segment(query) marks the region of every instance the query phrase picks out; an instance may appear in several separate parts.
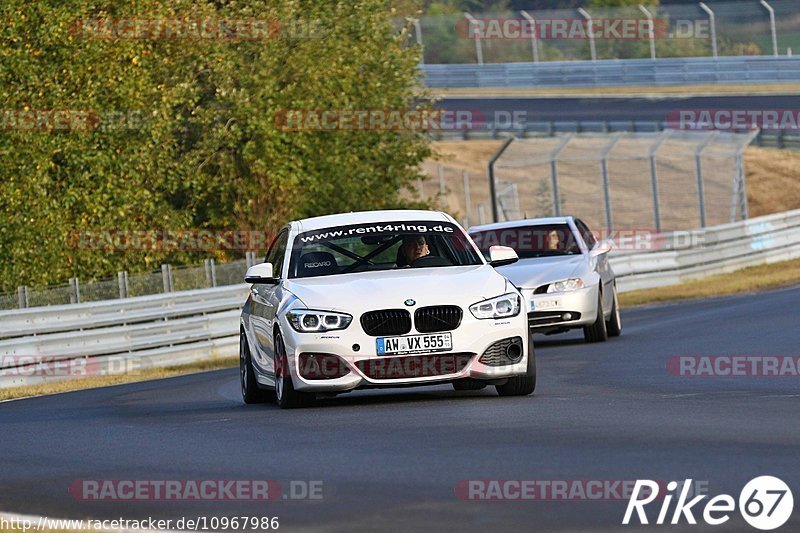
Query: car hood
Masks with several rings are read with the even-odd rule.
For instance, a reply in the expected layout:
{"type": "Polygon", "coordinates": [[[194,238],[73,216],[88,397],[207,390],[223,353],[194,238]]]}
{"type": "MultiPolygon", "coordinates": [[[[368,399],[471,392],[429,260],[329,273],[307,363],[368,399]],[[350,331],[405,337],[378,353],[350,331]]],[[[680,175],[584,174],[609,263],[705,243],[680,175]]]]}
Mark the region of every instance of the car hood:
{"type": "Polygon", "coordinates": [[[511,265],[500,267],[497,270],[511,281],[516,287],[533,289],[541,285],[575,276],[585,262],[583,255],[569,255],[567,256],[547,257],[523,259],[511,265]]]}
{"type": "Polygon", "coordinates": [[[464,309],[477,302],[513,291],[504,277],[489,265],[419,268],[357,273],[286,280],[284,287],[299,298],[308,308],[358,313],[376,309],[405,308],[405,302],[410,299],[415,301],[414,307],[433,305],[458,305],[464,309]]]}

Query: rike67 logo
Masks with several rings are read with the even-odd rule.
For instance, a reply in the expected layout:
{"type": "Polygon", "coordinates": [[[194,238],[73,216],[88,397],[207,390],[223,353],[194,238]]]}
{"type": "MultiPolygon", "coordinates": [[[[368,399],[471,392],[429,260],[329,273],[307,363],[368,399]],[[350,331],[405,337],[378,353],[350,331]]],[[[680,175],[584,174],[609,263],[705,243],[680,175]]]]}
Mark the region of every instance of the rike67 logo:
{"type": "MultiPolygon", "coordinates": [[[[793,509],[793,496],[787,484],[780,479],[772,476],[760,476],[748,482],[741,491],[738,500],[739,511],[746,522],[758,530],[773,530],[785,524],[791,516],[793,509]]],[[[688,524],[697,524],[694,512],[700,513],[698,504],[708,496],[704,494],[698,495],[689,500],[692,479],[688,479],[683,484],[670,520],[667,522],[673,496],[677,495],[679,483],[674,480],[667,484],[667,493],[664,497],[655,524],[679,524],[684,518],[688,524]]],[[[645,507],[659,497],[658,482],[650,480],[637,480],[626,509],[622,524],[629,525],[635,511],[640,524],[649,524],[645,507]]],[[[708,500],[702,508],[702,518],[708,525],[720,525],[728,521],[738,505],[733,496],[722,494],[708,500]]]]}

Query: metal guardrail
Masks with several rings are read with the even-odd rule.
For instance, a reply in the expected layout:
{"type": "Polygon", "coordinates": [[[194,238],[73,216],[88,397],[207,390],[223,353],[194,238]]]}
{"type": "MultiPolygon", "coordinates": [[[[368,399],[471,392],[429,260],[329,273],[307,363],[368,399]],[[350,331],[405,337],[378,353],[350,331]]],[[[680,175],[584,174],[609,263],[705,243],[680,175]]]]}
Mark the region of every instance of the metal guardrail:
{"type": "Polygon", "coordinates": [[[166,366],[237,354],[239,313],[248,292],[248,285],[238,284],[222,287],[98,302],[52,306],[0,312],[0,388],[39,383],[61,377],[52,375],[59,361],[81,363],[79,375],[91,375],[160,366],[166,366]]]}
{"type": "Polygon", "coordinates": [[[800,81],[800,57],[746,56],[746,57],[635,59],[612,60],[510,63],[484,64],[425,64],[420,66],[425,85],[432,88],[458,88],[563,87],[584,87],[638,85],[674,85],[722,83],[768,83],[800,81]]]}
{"type": "MultiPolygon", "coordinates": [[[[229,286],[124,299],[0,312],[0,388],[43,382],[54,379],[47,371],[37,372],[41,359],[67,361],[92,361],[97,369],[107,362],[136,362],[136,368],[166,366],[236,354],[238,345],[239,310],[247,294],[248,285],[239,284],[229,286]]],[[[739,268],[800,257],[800,210],[687,232],[675,232],[662,235],[659,241],[661,250],[635,253],[612,252],[610,259],[618,278],[618,289],[624,291],[667,285],[712,274],[728,272],[739,268]]]]}
{"type": "Polygon", "coordinates": [[[610,260],[616,275],[619,292],[671,285],[706,276],[730,272],[746,267],[800,258],[800,210],[796,210],[688,232],[676,232],[665,235],[662,250],[643,253],[612,253],[610,260]]]}

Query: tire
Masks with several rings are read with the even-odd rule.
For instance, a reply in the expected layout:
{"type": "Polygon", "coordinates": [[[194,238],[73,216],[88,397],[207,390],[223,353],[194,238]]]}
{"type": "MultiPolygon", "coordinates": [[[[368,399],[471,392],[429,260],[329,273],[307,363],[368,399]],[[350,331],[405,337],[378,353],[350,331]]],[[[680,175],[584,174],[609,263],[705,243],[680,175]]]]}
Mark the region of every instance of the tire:
{"type": "Polygon", "coordinates": [[[622,328],[616,287],[613,288],[613,305],[610,319],[606,324],[607,333],[609,337],[616,337],[620,336],[622,328]]]}
{"type": "Polygon", "coordinates": [[[269,400],[271,395],[270,391],[266,391],[259,388],[254,373],[250,351],[244,332],[240,332],[240,344],[239,348],[240,360],[240,382],[243,400],[245,404],[252,404],[263,403],[269,400]]]}
{"type": "Polygon", "coordinates": [[[526,375],[510,377],[505,385],[496,385],[495,387],[499,396],[503,397],[510,396],[525,396],[533,393],[536,386],[536,367],[534,346],[532,334],[529,334],[528,347],[528,361],[526,375]]]}
{"type": "Polygon", "coordinates": [[[465,378],[452,382],[453,389],[457,391],[471,391],[484,389],[487,385],[481,381],[465,378]]]}
{"type": "Polygon", "coordinates": [[[281,335],[279,332],[275,338],[275,396],[277,405],[282,409],[290,409],[310,406],[315,402],[316,396],[314,393],[305,393],[296,391],[293,385],[284,343],[281,335]]]}
{"type": "Polygon", "coordinates": [[[597,342],[603,342],[607,340],[608,334],[606,327],[606,323],[603,312],[602,305],[602,294],[599,292],[597,310],[597,314],[595,322],[591,325],[583,328],[585,340],[590,343],[597,342]]]}

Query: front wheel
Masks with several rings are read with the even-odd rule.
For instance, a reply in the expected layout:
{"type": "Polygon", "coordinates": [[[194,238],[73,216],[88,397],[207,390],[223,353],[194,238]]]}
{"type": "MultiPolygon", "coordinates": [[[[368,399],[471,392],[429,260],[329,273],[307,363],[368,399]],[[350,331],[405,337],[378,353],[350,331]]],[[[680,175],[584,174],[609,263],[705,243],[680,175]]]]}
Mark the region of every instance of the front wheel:
{"type": "Polygon", "coordinates": [[[606,322],[608,336],[612,337],[616,337],[620,336],[622,327],[616,287],[613,288],[613,305],[610,320],[606,322]]]}
{"type": "Polygon", "coordinates": [[[603,342],[607,340],[608,334],[606,327],[606,323],[602,306],[602,294],[598,291],[597,313],[595,322],[590,325],[583,328],[585,338],[586,342],[603,342]]]}
{"type": "Polygon", "coordinates": [[[521,376],[516,376],[509,378],[506,384],[495,386],[499,396],[503,397],[508,396],[523,396],[532,394],[536,386],[536,369],[535,354],[532,334],[529,334],[528,347],[528,361],[526,374],[521,376]]]}
{"type": "Polygon", "coordinates": [[[313,404],[316,398],[316,394],[300,392],[295,390],[293,384],[284,342],[280,333],[275,336],[275,390],[276,402],[280,408],[285,409],[305,407],[313,404]]]}

